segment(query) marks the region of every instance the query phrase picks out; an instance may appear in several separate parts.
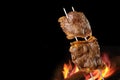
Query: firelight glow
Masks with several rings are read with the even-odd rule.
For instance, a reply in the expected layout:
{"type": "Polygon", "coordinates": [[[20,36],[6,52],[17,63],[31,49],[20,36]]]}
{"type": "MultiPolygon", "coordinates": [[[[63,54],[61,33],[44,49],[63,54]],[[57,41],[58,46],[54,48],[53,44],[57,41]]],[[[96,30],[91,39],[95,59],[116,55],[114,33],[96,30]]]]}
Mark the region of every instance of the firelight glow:
{"type": "MultiPolygon", "coordinates": [[[[113,75],[116,70],[116,68],[111,66],[109,59],[107,55],[105,55],[103,56],[104,62],[108,62],[106,66],[105,64],[105,67],[102,71],[102,75],[105,79],[106,78],[112,75],[112,73],[113,75]]],[[[72,67],[71,63],[67,64],[64,64],[63,69],[62,73],[63,72],[64,79],[68,78],[69,77],[75,73],[79,71],[80,71],[76,65],[73,67],[72,67]]],[[[94,79],[97,80],[101,80],[102,78],[100,75],[99,70],[97,69],[93,71],[92,74],[94,79]]],[[[91,75],[86,75],[84,76],[86,80],[91,80],[93,79],[89,76],[91,75]]]]}
{"type": "Polygon", "coordinates": [[[67,78],[75,73],[79,71],[78,67],[75,65],[73,69],[72,66],[70,62],[68,63],[70,64],[64,64],[63,71],[62,70],[64,78],[64,79],[67,78]]]}

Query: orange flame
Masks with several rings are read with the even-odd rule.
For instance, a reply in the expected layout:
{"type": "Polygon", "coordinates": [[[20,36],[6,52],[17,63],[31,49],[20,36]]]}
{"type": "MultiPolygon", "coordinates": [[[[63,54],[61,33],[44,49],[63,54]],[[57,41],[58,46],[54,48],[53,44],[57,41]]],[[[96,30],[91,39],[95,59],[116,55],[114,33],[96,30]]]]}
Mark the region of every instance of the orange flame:
{"type": "MultiPolygon", "coordinates": [[[[96,80],[101,80],[103,78],[101,77],[106,78],[112,75],[116,70],[116,69],[113,64],[111,67],[111,63],[109,57],[105,52],[102,56],[102,59],[105,64],[106,64],[105,69],[101,70],[101,74],[99,70],[98,70],[93,71],[92,75],[93,73],[93,77],[95,80],[98,79],[96,80]]],[[[91,78],[87,80],[92,80],[92,78],[91,78]]]]}
{"type": "MultiPolygon", "coordinates": [[[[106,64],[105,68],[103,70],[102,69],[100,74],[100,71],[98,69],[93,71],[92,74],[94,79],[96,80],[100,80],[103,78],[101,77],[106,78],[112,75],[116,70],[117,69],[113,66],[111,66],[110,61],[108,55],[104,54],[102,57],[103,60],[106,64]]],[[[64,79],[67,78],[80,70],[78,68],[75,64],[74,69],[70,62],[69,61],[69,64],[64,64],[63,71],[62,70],[64,78],[64,79]]],[[[91,80],[93,79],[89,76],[91,75],[85,75],[86,80],[91,80]]]]}
{"type": "MultiPolygon", "coordinates": [[[[104,70],[102,70],[100,74],[99,70],[92,71],[94,72],[92,74],[94,79],[97,80],[102,80],[102,76],[104,78],[106,78],[112,75],[116,70],[116,69],[111,67],[111,68],[107,66],[106,66],[104,70]]],[[[91,76],[85,76],[86,78],[86,80],[91,80],[93,79],[89,77],[91,76]]]]}
{"type": "Polygon", "coordinates": [[[64,79],[67,78],[80,70],[78,68],[75,64],[74,69],[71,63],[69,61],[69,64],[64,64],[63,71],[62,70],[64,78],[64,79]]]}

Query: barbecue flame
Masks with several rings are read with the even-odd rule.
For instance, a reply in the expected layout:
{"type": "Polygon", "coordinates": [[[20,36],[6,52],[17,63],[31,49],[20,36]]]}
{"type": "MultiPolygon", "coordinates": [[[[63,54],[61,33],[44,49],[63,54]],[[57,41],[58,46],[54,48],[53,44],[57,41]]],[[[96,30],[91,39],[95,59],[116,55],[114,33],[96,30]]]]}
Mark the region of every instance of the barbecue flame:
{"type": "MultiPolygon", "coordinates": [[[[115,68],[111,67],[109,67],[106,65],[104,70],[102,70],[101,75],[99,71],[100,70],[96,70],[92,72],[92,73],[94,80],[98,80],[102,80],[102,76],[104,78],[106,78],[112,75],[116,70],[115,68]]],[[[87,75],[86,77],[85,75],[86,80],[93,80],[90,76],[91,75],[87,75]]]]}
{"type": "MultiPolygon", "coordinates": [[[[116,70],[117,69],[113,66],[111,66],[111,63],[107,54],[103,54],[102,59],[105,63],[106,65],[104,69],[102,70],[101,71],[101,75],[98,69],[93,71],[92,73],[93,77],[92,79],[90,76],[91,75],[85,75],[85,79],[88,80],[92,80],[94,77],[94,80],[101,80],[103,76],[105,78],[106,78],[112,75],[116,70]]],[[[69,77],[75,73],[79,71],[80,71],[76,65],[75,64],[74,69],[70,62],[69,61],[69,64],[64,64],[63,69],[62,73],[63,72],[64,79],[68,78],[69,77]]]]}
{"type": "Polygon", "coordinates": [[[75,64],[74,69],[70,61],[69,62],[68,64],[64,64],[63,71],[62,70],[64,78],[67,78],[80,70],[78,68],[75,64]]]}

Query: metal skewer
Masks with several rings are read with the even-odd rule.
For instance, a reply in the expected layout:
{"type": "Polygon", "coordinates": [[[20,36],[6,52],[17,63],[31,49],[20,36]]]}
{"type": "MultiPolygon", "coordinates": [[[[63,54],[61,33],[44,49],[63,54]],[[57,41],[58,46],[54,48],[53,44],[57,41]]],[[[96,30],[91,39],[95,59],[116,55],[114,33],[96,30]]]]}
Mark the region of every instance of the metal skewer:
{"type": "Polygon", "coordinates": [[[78,41],[77,37],[75,35],[75,40],[78,41]]]}
{"type": "Polygon", "coordinates": [[[90,75],[92,79],[93,80],[94,80],[94,78],[91,72],[90,75]]]}
{"type": "MultiPolygon", "coordinates": [[[[66,11],[64,7],[63,10],[67,18],[68,19],[68,16],[66,11]]],[[[75,40],[78,41],[77,37],[75,35],[75,40]]],[[[72,7],[73,12],[74,10],[74,8],[72,7]]],[[[69,21],[70,20],[68,20],[68,21],[69,21]]]]}
{"type": "Polygon", "coordinates": [[[72,5],[72,10],[75,11],[74,7],[72,5]]]}
{"type": "MultiPolygon", "coordinates": [[[[92,79],[93,80],[94,80],[94,78],[91,72],[90,75],[92,79]]],[[[72,5],[72,11],[75,11],[74,7],[72,5]]],[[[87,41],[87,39],[88,38],[84,37],[85,41],[87,41]]],[[[75,37],[76,41],[78,41],[77,37],[75,37]]],[[[84,31],[83,32],[84,34],[84,31]]]]}
{"type": "MultiPolygon", "coordinates": [[[[91,79],[94,80],[94,78],[91,72],[90,73],[91,79]]],[[[87,41],[87,39],[88,38],[84,37],[85,41],[87,41]]],[[[83,32],[84,34],[84,29],[83,32]]]]}
{"type": "Polygon", "coordinates": [[[99,73],[102,78],[102,80],[104,80],[104,78],[100,69],[98,69],[99,73]]]}
{"type": "Polygon", "coordinates": [[[87,41],[87,39],[88,38],[84,37],[85,41],[87,41]]]}
{"type": "MultiPolygon", "coordinates": [[[[84,37],[85,41],[87,41],[87,39],[88,38],[84,37]]],[[[85,31],[83,28],[83,33],[84,35],[85,31]]]]}
{"type": "Polygon", "coordinates": [[[64,7],[63,10],[68,20],[68,16],[66,11],[64,7]]]}
{"type": "MultiPolygon", "coordinates": [[[[75,11],[74,7],[72,5],[72,11],[75,11]]],[[[76,41],[78,41],[77,37],[75,36],[76,41]]]]}

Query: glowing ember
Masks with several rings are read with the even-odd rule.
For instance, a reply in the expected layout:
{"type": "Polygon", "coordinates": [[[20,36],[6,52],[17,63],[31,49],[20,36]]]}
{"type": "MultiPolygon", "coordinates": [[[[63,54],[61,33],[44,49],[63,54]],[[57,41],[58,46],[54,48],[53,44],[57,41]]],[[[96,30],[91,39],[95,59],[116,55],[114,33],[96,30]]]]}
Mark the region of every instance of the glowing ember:
{"type": "MultiPolygon", "coordinates": [[[[102,69],[102,73],[100,76],[99,70],[94,70],[92,73],[94,79],[97,80],[101,80],[102,79],[101,75],[105,78],[106,78],[112,75],[116,70],[117,69],[113,66],[111,66],[110,61],[108,55],[104,54],[103,53],[102,59],[105,63],[106,65],[104,69],[103,71],[102,69]]],[[[72,67],[71,63],[67,64],[64,64],[63,71],[64,78],[67,78],[80,70],[78,68],[75,64],[74,69],[73,66],[72,67]]],[[[90,73],[89,75],[85,75],[85,79],[88,80],[92,80],[91,76],[90,78],[90,73]]]]}

